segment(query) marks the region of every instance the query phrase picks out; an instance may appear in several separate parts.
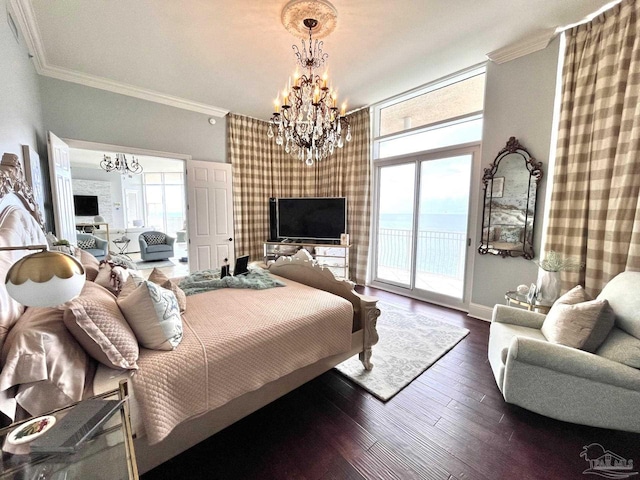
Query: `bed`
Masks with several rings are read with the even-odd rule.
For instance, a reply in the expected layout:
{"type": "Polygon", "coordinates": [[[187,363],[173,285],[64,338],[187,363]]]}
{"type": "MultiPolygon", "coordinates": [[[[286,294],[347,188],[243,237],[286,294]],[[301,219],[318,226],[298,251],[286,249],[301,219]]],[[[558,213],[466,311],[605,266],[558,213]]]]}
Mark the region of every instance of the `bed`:
{"type": "MultiPolygon", "coordinates": [[[[99,283],[104,267],[79,254],[87,272],[87,281],[80,297],[60,307],[49,309],[25,309],[8,296],[3,283],[0,289],[0,345],[3,363],[0,372],[0,411],[11,419],[27,414],[37,415],[54,407],[114,388],[123,378],[127,380],[139,473],[144,473],[326,371],[357,353],[366,369],[371,369],[371,347],[377,342],[376,323],[379,312],[374,298],[355,293],[352,282],[337,280],[330,272],[304,256],[283,257],[269,267],[269,274],[286,286],[261,290],[222,289],[184,297],[165,293],[175,287],[170,280],[162,290],[144,281],[151,293],[161,291],[182,307],[179,330],[163,339],[176,344],[160,343],[148,345],[149,339],[136,322],[149,320],[150,315],[144,316],[134,293],[123,286],[118,299],[106,290],[110,286],[99,283]]],[[[41,218],[16,156],[5,155],[0,166],[0,245],[46,244],[41,218]]],[[[3,278],[10,265],[27,252],[0,252],[0,272],[3,278]]],[[[129,271],[126,286],[134,275],[129,271]]],[[[112,270],[109,281],[115,278],[112,270]]]]}

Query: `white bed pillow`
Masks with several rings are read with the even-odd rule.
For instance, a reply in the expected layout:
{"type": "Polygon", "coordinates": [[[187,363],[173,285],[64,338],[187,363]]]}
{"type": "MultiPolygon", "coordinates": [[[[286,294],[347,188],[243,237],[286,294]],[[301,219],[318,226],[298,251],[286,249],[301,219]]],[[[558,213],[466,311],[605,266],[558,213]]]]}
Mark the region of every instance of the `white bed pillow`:
{"type": "Polygon", "coordinates": [[[182,320],[176,297],[172,291],[161,287],[150,281],[143,281],[132,291],[128,291],[124,298],[118,298],[118,305],[141,345],[146,348],[156,350],[174,350],[181,341],[183,333],[182,320]]]}

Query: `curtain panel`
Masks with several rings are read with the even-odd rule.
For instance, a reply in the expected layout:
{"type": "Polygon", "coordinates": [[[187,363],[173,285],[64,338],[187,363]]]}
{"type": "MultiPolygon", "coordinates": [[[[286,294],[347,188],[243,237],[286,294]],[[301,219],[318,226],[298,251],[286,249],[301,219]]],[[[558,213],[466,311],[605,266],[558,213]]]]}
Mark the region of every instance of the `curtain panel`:
{"type": "Polygon", "coordinates": [[[591,295],[596,295],[611,278],[624,270],[640,270],[640,42],[637,18],[640,10],[634,0],[625,0],[591,21],[567,31],[565,57],[562,76],[562,94],[559,131],[548,229],[545,249],[577,257],[586,267],[579,272],[563,272],[563,287],[567,289],[581,283],[591,295]]]}
{"type": "Polygon", "coordinates": [[[370,230],[370,183],[371,177],[369,109],[363,109],[348,116],[351,126],[352,140],[332,155],[310,167],[288,154],[271,139],[267,138],[268,122],[234,114],[229,114],[228,129],[228,154],[232,164],[235,232],[235,246],[237,254],[250,254],[252,259],[263,258],[263,243],[269,236],[269,217],[268,198],[273,197],[347,197],[347,228],[352,246],[350,250],[350,278],[358,284],[365,284],[370,230]]]}

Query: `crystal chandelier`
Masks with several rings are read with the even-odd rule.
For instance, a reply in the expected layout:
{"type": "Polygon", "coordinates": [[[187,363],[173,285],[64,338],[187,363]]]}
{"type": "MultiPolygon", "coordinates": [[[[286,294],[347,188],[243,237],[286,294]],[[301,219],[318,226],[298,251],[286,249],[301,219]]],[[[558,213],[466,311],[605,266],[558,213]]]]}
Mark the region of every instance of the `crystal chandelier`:
{"type": "Polygon", "coordinates": [[[108,172],[117,172],[123,175],[130,174],[140,174],[143,172],[143,168],[139,163],[138,159],[133,156],[130,165],[128,162],[125,154],[116,153],[115,162],[110,156],[105,154],[102,161],[99,163],[102,169],[108,172]]]}
{"type": "MultiPolygon", "coordinates": [[[[322,77],[313,71],[325,65],[328,54],[322,52],[323,41],[312,40],[312,32],[318,25],[318,20],[311,18],[304,18],[303,23],[308,30],[309,38],[308,48],[303,38],[301,51],[295,44],[293,49],[297,58],[297,63],[308,73],[299,75],[297,70],[292,83],[290,78],[287,86],[275,100],[275,110],[270,120],[268,131],[268,138],[274,138],[277,145],[284,146],[285,151],[310,165],[325,158],[333,153],[336,148],[343,148],[344,142],[352,140],[349,122],[345,115],[346,103],[343,103],[340,112],[337,106],[337,91],[328,86],[328,79],[326,71],[322,77]]],[[[329,2],[313,2],[315,6],[323,6],[329,2]]],[[[287,6],[283,14],[284,20],[287,6]]]]}

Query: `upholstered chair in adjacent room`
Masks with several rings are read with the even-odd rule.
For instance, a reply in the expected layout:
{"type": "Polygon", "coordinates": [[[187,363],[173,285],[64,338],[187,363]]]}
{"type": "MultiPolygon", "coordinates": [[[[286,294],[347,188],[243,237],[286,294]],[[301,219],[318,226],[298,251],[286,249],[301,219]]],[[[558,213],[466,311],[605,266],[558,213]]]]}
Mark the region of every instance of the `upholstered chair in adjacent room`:
{"type": "Polygon", "coordinates": [[[139,236],[139,240],[141,259],[145,261],[165,260],[173,256],[174,256],[174,248],[175,238],[169,236],[162,232],[156,231],[148,231],[140,234],[139,236]]]}
{"type": "Polygon", "coordinates": [[[99,260],[103,260],[106,256],[108,252],[108,244],[107,240],[102,239],[95,236],[91,234],[78,232],[77,237],[78,247],[90,253],[99,260]]]}

